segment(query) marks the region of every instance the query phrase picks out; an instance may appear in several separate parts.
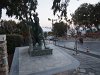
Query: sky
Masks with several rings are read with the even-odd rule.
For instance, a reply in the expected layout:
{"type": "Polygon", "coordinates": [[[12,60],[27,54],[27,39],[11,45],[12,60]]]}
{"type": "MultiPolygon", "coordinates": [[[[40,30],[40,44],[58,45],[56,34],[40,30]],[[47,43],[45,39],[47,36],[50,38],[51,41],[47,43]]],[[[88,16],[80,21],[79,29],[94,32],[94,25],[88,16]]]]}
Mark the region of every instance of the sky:
{"type": "MultiPolygon", "coordinates": [[[[39,15],[38,15],[40,20],[40,24],[43,28],[44,27],[44,29],[48,29],[46,28],[45,27],[52,27],[52,22],[47,20],[49,19],[48,18],[54,19],[58,19],[56,18],[58,17],[53,15],[53,10],[51,10],[52,5],[53,1],[54,0],[38,0],[38,2],[37,11],[39,15]]],[[[68,12],[67,16],[68,14],[68,18],[70,18],[70,13],[73,14],[71,13],[75,13],[74,12],[80,5],[84,3],[88,3],[95,4],[99,2],[100,0],[78,0],[80,1],[74,0],[70,0],[67,11],[68,12]]],[[[6,19],[7,20],[11,19],[15,20],[13,16],[13,18],[8,18],[6,14],[5,16],[5,10],[3,10],[3,14],[1,19],[6,19]]],[[[66,1],[64,0],[63,0],[61,1],[66,1]]],[[[17,22],[19,21],[17,20],[16,20],[17,22]]]]}

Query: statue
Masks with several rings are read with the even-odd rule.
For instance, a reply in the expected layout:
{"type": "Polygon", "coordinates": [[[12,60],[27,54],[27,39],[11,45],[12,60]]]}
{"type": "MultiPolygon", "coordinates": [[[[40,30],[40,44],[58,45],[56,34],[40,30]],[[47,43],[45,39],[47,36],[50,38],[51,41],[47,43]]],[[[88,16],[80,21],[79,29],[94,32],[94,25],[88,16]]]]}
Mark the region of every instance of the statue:
{"type": "Polygon", "coordinates": [[[32,41],[32,44],[30,44],[29,51],[28,51],[30,55],[35,56],[49,55],[52,54],[52,49],[51,49],[47,47],[46,48],[44,37],[43,31],[39,23],[39,21],[38,14],[33,14],[33,16],[34,20],[33,21],[31,17],[31,21],[29,23],[30,27],[31,26],[30,30],[30,34],[32,39],[31,43],[32,41]],[[44,43],[44,47],[43,45],[44,43]],[[32,45],[33,45],[33,46],[32,47],[32,45]]]}
{"type": "Polygon", "coordinates": [[[33,47],[43,48],[42,47],[43,44],[41,43],[44,43],[44,47],[46,48],[45,44],[43,31],[39,23],[39,20],[37,12],[36,14],[33,14],[34,20],[33,24],[34,23],[33,25],[32,23],[32,32],[31,30],[32,34],[31,32],[32,37],[33,47]]]}

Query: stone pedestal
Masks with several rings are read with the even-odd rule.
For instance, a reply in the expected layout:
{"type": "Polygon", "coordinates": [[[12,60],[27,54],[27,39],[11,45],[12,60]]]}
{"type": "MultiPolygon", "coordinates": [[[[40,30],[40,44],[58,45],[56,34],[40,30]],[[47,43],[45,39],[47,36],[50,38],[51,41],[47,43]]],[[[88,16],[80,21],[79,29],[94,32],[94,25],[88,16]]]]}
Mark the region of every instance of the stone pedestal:
{"type": "Polygon", "coordinates": [[[51,55],[53,51],[54,50],[48,47],[44,48],[45,47],[33,47],[31,43],[28,50],[29,55],[32,56],[40,56],[47,55],[51,55]]]}
{"type": "Polygon", "coordinates": [[[74,70],[80,65],[79,61],[78,61],[74,58],[57,47],[53,45],[49,45],[50,48],[53,49],[53,53],[52,55],[36,56],[35,57],[29,56],[28,51],[29,47],[22,47],[16,48],[14,56],[12,65],[10,73],[10,75],[53,75],[57,74],[61,72],[67,71],[68,73],[73,71],[74,70]]]}
{"type": "Polygon", "coordinates": [[[34,50],[31,52],[31,56],[40,56],[47,55],[51,55],[52,53],[52,49],[44,49],[42,50],[34,50]]]}

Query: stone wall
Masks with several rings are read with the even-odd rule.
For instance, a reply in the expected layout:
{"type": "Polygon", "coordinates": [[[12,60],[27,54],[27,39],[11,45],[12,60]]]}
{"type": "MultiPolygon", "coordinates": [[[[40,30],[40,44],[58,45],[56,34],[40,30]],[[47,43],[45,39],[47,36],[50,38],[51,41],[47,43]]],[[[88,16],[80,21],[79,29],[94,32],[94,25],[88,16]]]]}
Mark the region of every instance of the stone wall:
{"type": "Polygon", "coordinates": [[[8,75],[8,71],[9,73],[8,68],[8,63],[7,56],[8,58],[7,51],[6,41],[0,41],[0,75],[8,75]]]}

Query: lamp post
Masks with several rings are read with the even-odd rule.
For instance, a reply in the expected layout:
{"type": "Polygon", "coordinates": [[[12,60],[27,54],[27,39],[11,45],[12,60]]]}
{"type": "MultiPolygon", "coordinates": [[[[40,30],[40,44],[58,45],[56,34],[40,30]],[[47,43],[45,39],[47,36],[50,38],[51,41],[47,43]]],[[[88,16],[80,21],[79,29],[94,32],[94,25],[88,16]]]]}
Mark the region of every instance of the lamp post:
{"type": "Polygon", "coordinates": [[[77,45],[78,37],[78,33],[77,35],[78,31],[78,27],[77,25],[76,30],[75,42],[74,48],[76,52],[76,56],[78,54],[77,45]]]}
{"type": "MultiPolygon", "coordinates": [[[[58,22],[57,21],[57,19],[52,19],[48,18],[49,21],[52,21],[52,32],[54,27],[53,26],[54,21],[58,22]]],[[[54,39],[55,43],[56,46],[56,39],[54,39]]]]}
{"type": "Polygon", "coordinates": [[[55,20],[57,23],[57,19],[53,19],[49,18],[47,19],[52,22],[52,31],[53,29],[53,24],[55,20]]]}

